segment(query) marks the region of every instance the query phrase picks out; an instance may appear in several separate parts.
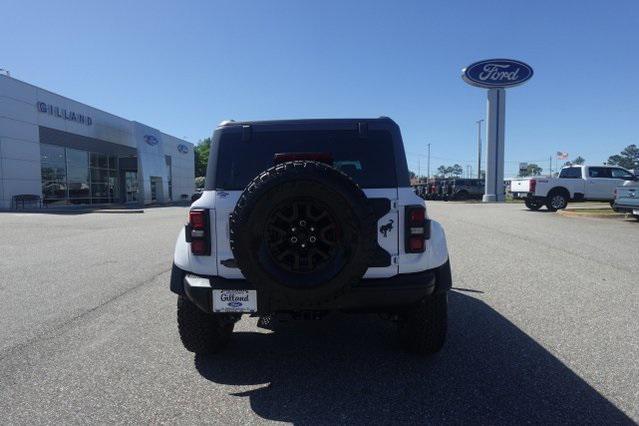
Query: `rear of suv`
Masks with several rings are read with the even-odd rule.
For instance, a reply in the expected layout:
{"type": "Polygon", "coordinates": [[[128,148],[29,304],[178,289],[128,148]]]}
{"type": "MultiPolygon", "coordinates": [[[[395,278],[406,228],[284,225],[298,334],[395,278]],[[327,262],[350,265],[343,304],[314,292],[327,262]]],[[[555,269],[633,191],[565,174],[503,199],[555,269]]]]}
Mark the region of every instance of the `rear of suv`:
{"type": "Polygon", "coordinates": [[[428,218],[424,201],[412,191],[399,127],[390,118],[344,119],[223,122],[213,134],[204,192],[190,207],[188,222],[177,239],[170,288],[178,297],[178,329],[185,348],[196,353],[218,352],[230,340],[235,322],[245,313],[260,317],[258,324],[268,324],[279,317],[298,318],[320,318],[332,311],[379,313],[396,321],[402,341],[408,349],[424,354],[438,351],[444,343],[447,324],[447,292],[452,286],[445,234],[439,223],[428,218]]]}

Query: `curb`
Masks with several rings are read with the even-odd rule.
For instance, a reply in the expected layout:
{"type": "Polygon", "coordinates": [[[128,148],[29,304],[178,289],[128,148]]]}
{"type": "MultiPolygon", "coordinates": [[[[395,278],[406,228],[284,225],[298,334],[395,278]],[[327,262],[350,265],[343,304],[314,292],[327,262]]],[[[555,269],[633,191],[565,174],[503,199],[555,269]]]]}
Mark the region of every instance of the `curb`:
{"type": "Polygon", "coordinates": [[[576,210],[561,210],[556,212],[558,215],[568,217],[596,218],[609,219],[613,219],[624,218],[626,217],[625,213],[618,213],[614,212],[610,214],[596,213],[591,213],[586,209],[580,210],[582,211],[576,210]]]}

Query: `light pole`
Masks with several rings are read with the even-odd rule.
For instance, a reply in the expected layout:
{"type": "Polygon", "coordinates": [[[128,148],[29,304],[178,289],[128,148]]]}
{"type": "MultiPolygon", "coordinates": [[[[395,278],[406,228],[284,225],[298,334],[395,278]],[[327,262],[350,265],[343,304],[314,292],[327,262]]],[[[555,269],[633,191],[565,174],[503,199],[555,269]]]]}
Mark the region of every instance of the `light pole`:
{"type": "Polygon", "coordinates": [[[481,153],[482,149],[481,134],[481,124],[484,120],[485,119],[481,119],[477,121],[476,122],[478,126],[478,171],[477,178],[481,180],[481,153]]]}
{"type": "Polygon", "coordinates": [[[428,156],[427,173],[427,181],[430,177],[430,150],[431,144],[429,143],[427,144],[428,150],[428,156]]]}

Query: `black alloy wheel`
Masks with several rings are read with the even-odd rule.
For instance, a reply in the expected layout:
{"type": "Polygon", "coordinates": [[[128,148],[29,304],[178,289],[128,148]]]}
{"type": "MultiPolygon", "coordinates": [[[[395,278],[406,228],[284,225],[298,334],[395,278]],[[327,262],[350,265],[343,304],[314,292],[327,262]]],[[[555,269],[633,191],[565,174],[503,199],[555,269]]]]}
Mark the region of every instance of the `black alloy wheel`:
{"type": "Polygon", "coordinates": [[[281,268],[290,272],[299,273],[312,273],[326,266],[337,255],[341,233],[338,223],[328,207],[317,200],[309,198],[300,198],[291,200],[272,211],[267,221],[266,238],[268,252],[274,262],[281,268]]]}

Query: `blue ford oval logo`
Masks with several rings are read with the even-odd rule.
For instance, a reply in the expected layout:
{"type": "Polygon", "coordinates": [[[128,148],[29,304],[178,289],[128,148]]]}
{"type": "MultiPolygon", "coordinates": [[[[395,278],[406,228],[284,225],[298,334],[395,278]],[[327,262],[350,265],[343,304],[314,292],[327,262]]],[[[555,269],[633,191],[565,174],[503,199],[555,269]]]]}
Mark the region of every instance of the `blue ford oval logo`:
{"type": "Polygon", "coordinates": [[[230,307],[237,308],[242,306],[242,303],[237,301],[232,301],[234,302],[229,302],[228,305],[230,307]]]}
{"type": "Polygon", "coordinates": [[[533,75],[533,69],[528,65],[520,61],[507,59],[492,59],[476,62],[467,67],[462,70],[462,77],[464,81],[471,85],[486,88],[504,88],[519,85],[530,79],[533,75]]]}
{"type": "Polygon", "coordinates": [[[184,144],[180,144],[177,146],[177,150],[181,153],[185,154],[188,153],[188,146],[184,144]]]}
{"type": "Polygon", "coordinates": [[[144,135],[144,141],[149,145],[154,146],[159,144],[159,141],[155,136],[151,135],[144,135]]]}

